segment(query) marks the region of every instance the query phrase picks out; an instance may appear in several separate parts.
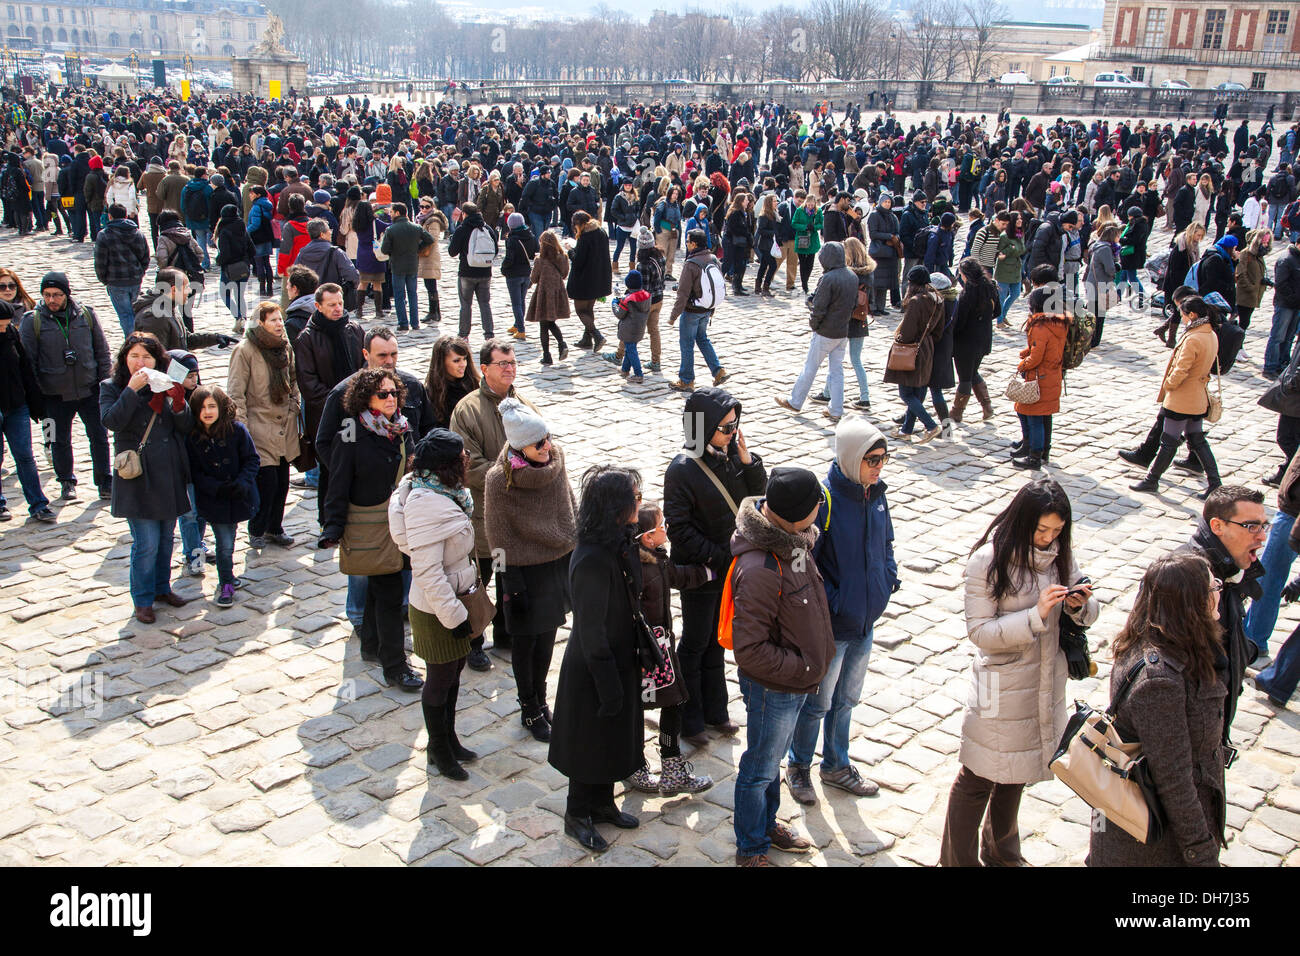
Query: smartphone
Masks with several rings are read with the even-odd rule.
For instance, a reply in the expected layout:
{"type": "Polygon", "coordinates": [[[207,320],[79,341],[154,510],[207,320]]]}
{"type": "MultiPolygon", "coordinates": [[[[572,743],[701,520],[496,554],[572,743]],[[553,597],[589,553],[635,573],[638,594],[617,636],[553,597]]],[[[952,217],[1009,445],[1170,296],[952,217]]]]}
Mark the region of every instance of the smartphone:
{"type": "Polygon", "coordinates": [[[1096,586],[1096,582],[1090,581],[1083,581],[1069,588],[1067,592],[1067,597],[1073,595],[1083,593],[1085,586],[1090,587],[1095,590],[1096,586]]]}

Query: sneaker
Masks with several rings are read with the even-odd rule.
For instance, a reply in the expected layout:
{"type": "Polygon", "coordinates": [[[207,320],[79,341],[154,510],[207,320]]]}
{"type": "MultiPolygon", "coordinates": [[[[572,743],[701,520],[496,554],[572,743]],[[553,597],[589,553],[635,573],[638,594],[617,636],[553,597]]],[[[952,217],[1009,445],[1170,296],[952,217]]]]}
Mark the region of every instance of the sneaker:
{"type": "Polygon", "coordinates": [[[777,405],[790,412],[799,413],[800,409],[796,408],[789,400],[783,397],[775,397],[775,401],[777,405]]]}
{"type": "Polygon", "coordinates": [[[240,590],[244,587],[245,583],[241,577],[234,577],[231,581],[231,585],[236,591],[240,590]]]}
{"type": "Polygon", "coordinates": [[[600,354],[600,358],[612,364],[619,364],[622,358],[618,356],[617,352],[605,352],[600,354]]]}
{"type": "Polygon", "coordinates": [[[870,402],[864,399],[859,399],[851,404],[851,407],[855,409],[869,412],[871,410],[871,406],[870,402]]]}
{"type": "Polygon", "coordinates": [[[309,480],[304,474],[291,479],[290,483],[291,487],[316,489],[319,486],[315,480],[309,480]]]}
{"type": "Polygon", "coordinates": [[[632,384],[641,384],[645,381],[643,375],[632,375],[627,377],[627,381],[632,384]]]}
{"type": "Polygon", "coordinates": [[[630,370],[624,369],[620,369],[618,374],[625,379],[629,378],[630,374],[630,370]]]}
{"type": "Polygon", "coordinates": [[[654,373],[658,373],[661,369],[661,364],[658,362],[649,362],[646,366],[647,370],[654,373]]]}
{"type": "Polygon", "coordinates": [[[721,385],[727,381],[730,377],[729,373],[724,368],[720,367],[713,377],[713,384],[715,387],[721,385]]]}
{"type": "Polygon", "coordinates": [[[694,386],[693,383],[686,383],[676,380],[669,383],[669,387],[674,390],[684,392],[690,392],[694,390],[694,386]]]}
{"type": "Polygon", "coordinates": [[[852,764],[841,769],[828,772],[822,771],[819,775],[824,786],[834,787],[858,796],[874,796],[878,794],[880,788],[875,782],[862,778],[857,769],[852,764]]]}
{"type": "Polygon", "coordinates": [[[749,856],[738,853],[735,856],[736,867],[769,867],[776,866],[770,860],[766,854],[760,854],[749,856]]]}
{"type": "Polygon", "coordinates": [[[76,486],[76,482],[72,481],[61,482],[61,489],[60,500],[69,501],[77,500],[76,486]]]}
{"type": "Polygon", "coordinates": [[[266,540],[275,545],[282,548],[291,548],[295,543],[295,539],[291,536],[282,533],[280,534],[269,534],[265,536],[266,540]]]}
{"type": "Polygon", "coordinates": [[[219,592],[215,600],[216,605],[223,608],[232,606],[234,602],[234,587],[230,583],[221,585],[219,592]]]}
{"type": "Polygon", "coordinates": [[[259,535],[250,537],[248,542],[250,548],[259,550],[264,549],[267,545],[267,537],[259,535]]]}
{"type": "MultiPolygon", "coordinates": [[[[57,519],[55,514],[47,505],[31,513],[30,518],[36,521],[46,523],[54,523],[57,519]]],[[[0,505],[0,520],[8,520],[8,510],[0,505]]]]}
{"type": "Polygon", "coordinates": [[[925,430],[917,440],[917,444],[924,444],[940,436],[943,430],[941,425],[936,425],[934,429],[925,430]]]}
{"type": "Polygon", "coordinates": [[[202,577],[204,573],[205,559],[204,555],[200,553],[195,555],[186,561],[186,575],[202,577]]]}
{"type": "Polygon", "coordinates": [[[790,765],[786,770],[785,781],[793,797],[798,803],[811,806],[817,804],[818,800],[812,785],[808,767],[790,765]]]}
{"type": "Polygon", "coordinates": [[[767,834],[771,842],[772,847],[789,853],[801,853],[808,852],[812,847],[812,842],[803,837],[786,824],[777,822],[767,834]]]}
{"type": "Polygon", "coordinates": [[[911,441],[912,437],[911,433],[903,432],[900,427],[896,427],[890,431],[889,437],[896,440],[905,441],[911,441]]]}
{"type": "Polygon", "coordinates": [[[810,396],[809,400],[817,403],[824,404],[829,403],[830,397],[828,393],[824,392],[810,396]]]}
{"type": "Polygon", "coordinates": [[[491,670],[493,666],[485,651],[481,648],[472,648],[467,656],[466,663],[473,670],[481,672],[485,672],[491,670]]]}
{"type": "Polygon", "coordinates": [[[0,503],[0,522],[7,522],[12,520],[13,516],[7,507],[8,506],[0,503]]]}
{"type": "Polygon", "coordinates": [[[840,421],[841,417],[840,415],[834,415],[828,409],[823,411],[823,416],[831,421],[831,423],[836,424],[840,421]]]}
{"type": "Polygon", "coordinates": [[[895,416],[891,419],[895,424],[901,425],[906,419],[906,413],[902,413],[895,416]]]}
{"type": "Polygon", "coordinates": [[[644,765],[625,781],[627,786],[640,792],[659,796],[660,786],[660,776],[652,772],[647,765],[644,765]]]}
{"type": "Polygon", "coordinates": [[[700,793],[712,787],[713,780],[708,775],[694,775],[693,765],[682,756],[664,758],[662,771],[660,775],[660,795],[668,797],[683,793],[692,794],[700,793]]]}

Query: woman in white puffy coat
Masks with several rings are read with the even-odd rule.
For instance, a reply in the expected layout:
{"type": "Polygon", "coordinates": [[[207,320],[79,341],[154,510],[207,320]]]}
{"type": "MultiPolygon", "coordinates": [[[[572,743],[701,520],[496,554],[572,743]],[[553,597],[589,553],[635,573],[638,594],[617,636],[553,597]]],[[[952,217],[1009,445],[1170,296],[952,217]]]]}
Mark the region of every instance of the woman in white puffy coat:
{"type": "Polygon", "coordinates": [[[131,179],[130,174],[126,167],[119,167],[114,173],[107,188],[105,198],[105,209],[115,203],[121,204],[126,210],[127,218],[138,221],[138,197],[136,188],[131,179]]]}
{"type": "Polygon", "coordinates": [[[435,428],[415,446],[413,471],[403,479],[389,501],[389,529],[396,544],[410,557],[412,574],[408,610],[415,653],[427,662],[427,671],[421,699],[429,736],[428,763],[453,780],[469,779],[460,762],[473,760],[477,755],[460,745],[455,733],[454,723],[461,673],[473,637],[467,611],[458,596],[473,591],[477,585],[477,566],[474,560],[473,499],[464,482],[467,462],[461,437],[447,429],[435,428]]]}
{"type": "Polygon", "coordinates": [[[1079,584],[1082,576],[1071,550],[1071,505],[1058,482],[1042,477],[1022,487],[976,545],[965,571],[965,607],[968,636],[976,646],[971,687],[963,719],[959,772],[951,790],[939,863],[949,866],[1023,866],[1017,819],[1023,786],[1052,778],[1048,764],[1065,729],[1067,660],[1059,645],[1059,620],[1063,610],[1084,627],[1095,621],[1099,608],[1089,586],[1079,584]]]}

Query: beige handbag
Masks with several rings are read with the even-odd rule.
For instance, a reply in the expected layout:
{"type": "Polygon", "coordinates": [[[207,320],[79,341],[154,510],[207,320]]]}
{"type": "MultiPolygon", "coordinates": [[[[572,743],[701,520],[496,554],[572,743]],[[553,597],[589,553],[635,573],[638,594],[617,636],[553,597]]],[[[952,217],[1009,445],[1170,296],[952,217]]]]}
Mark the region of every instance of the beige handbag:
{"type": "Polygon", "coordinates": [[[1205,420],[1211,424],[1219,422],[1223,412],[1221,379],[1218,360],[1216,355],[1215,368],[1217,394],[1211,395],[1207,392],[1208,405],[1205,420]]]}
{"type": "Polygon", "coordinates": [[[1159,841],[1164,829],[1164,815],[1139,742],[1125,742],[1114,728],[1115,717],[1141,669],[1149,662],[1154,663],[1159,659],[1155,652],[1150,652],[1129,670],[1106,710],[1098,712],[1082,701],[1076,701],[1076,711],[1069,721],[1058,748],[1049,765],[1054,775],[1094,808],[1140,843],[1149,844],[1159,841]]]}
{"type": "Polygon", "coordinates": [[[143,473],[141,454],[146,446],[152,428],[158,417],[158,413],[153,413],[142,438],[139,448],[134,450],[128,449],[117,454],[113,460],[113,470],[119,478],[126,480],[132,480],[140,477],[143,473]]]}

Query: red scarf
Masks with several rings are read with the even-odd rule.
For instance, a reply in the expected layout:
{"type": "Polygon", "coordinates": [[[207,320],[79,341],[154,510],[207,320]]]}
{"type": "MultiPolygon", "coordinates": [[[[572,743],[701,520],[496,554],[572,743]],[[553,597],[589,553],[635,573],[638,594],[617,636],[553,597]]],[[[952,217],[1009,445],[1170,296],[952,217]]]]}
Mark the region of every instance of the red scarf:
{"type": "Polygon", "coordinates": [[[183,387],[180,383],[176,383],[165,392],[153,394],[148,403],[152,411],[156,414],[161,414],[164,410],[165,398],[170,396],[172,400],[172,411],[179,414],[185,406],[185,392],[183,387]]]}

